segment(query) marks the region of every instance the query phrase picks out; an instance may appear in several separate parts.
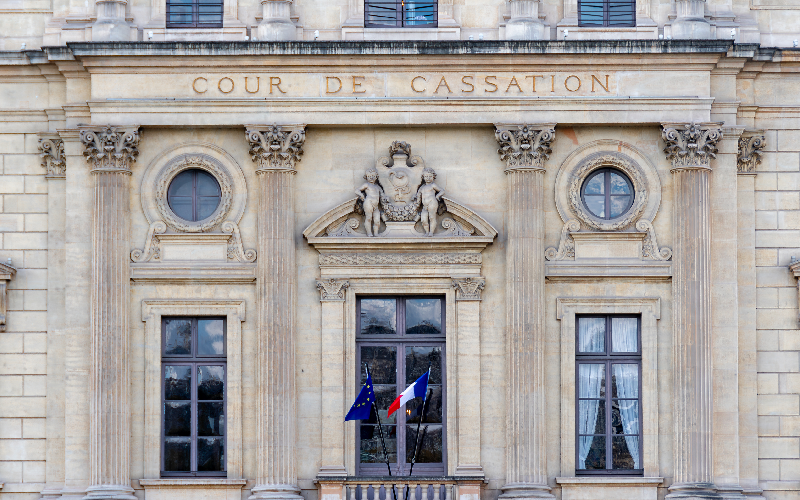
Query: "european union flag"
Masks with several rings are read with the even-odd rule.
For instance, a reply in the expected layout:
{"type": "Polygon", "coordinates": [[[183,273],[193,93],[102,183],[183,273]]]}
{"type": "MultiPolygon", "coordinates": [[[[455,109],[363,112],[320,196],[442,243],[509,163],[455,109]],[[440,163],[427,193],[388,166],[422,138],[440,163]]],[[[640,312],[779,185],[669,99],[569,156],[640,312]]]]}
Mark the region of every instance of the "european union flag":
{"type": "Polygon", "coordinates": [[[372,405],[375,401],[375,396],[370,373],[368,374],[367,379],[354,403],[345,418],[345,421],[354,420],[365,420],[369,419],[372,405]]]}

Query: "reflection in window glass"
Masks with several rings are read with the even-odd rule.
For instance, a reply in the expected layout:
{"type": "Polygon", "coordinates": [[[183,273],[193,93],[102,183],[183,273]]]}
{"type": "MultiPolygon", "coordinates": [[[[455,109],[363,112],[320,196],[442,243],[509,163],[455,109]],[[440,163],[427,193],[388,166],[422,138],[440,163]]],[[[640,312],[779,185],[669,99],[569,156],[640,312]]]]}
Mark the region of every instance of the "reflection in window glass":
{"type": "Polygon", "coordinates": [[[408,299],[405,301],[406,309],[406,334],[428,334],[437,335],[441,333],[442,308],[442,300],[437,298],[424,299],[408,299]]]}
{"type": "Polygon", "coordinates": [[[368,335],[392,335],[396,333],[396,320],[397,308],[395,299],[373,298],[369,299],[361,299],[360,306],[361,334],[368,335]]]}
{"type": "Polygon", "coordinates": [[[198,320],[198,356],[217,355],[224,355],[224,321],[220,319],[214,319],[212,320],[198,320]]]}
{"type": "Polygon", "coordinates": [[[617,218],[625,214],[633,204],[634,198],[633,186],[630,180],[625,174],[618,170],[610,168],[602,168],[592,173],[583,183],[581,194],[585,208],[595,217],[608,220],[617,218]]]}

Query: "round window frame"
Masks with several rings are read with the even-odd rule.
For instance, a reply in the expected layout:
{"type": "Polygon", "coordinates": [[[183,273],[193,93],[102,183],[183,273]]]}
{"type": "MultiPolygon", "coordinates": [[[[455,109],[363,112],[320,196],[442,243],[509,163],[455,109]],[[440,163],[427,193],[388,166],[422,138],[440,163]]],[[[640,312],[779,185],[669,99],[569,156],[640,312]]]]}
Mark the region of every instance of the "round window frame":
{"type": "MultiPolygon", "coordinates": [[[[620,217],[624,216],[631,208],[635,202],[636,198],[635,188],[632,181],[625,173],[618,169],[610,167],[602,167],[593,171],[587,175],[581,187],[580,194],[584,209],[590,214],[599,219],[607,221],[613,221],[620,217]],[[595,214],[586,202],[586,187],[589,181],[601,173],[605,176],[606,173],[615,174],[623,178],[630,190],[629,199],[629,203],[619,215],[615,217],[601,217],[595,214]]],[[[626,196],[624,195],[615,195],[612,193],[604,193],[600,195],[594,194],[587,195],[592,197],[603,196],[604,201],[610,201],[612,196],[626,196]]],[[[604,204],[604,208],[608,208],[610,213],[611,204],[604,204]]],[[[605,187],[605,178],[604,180],[604,189],[605,187]]]]}
{"type": "Polygon", "coordinates": [[[636,164],[620,154],[600,154],[590,156],[580,163],[569,184],[569,199],[570,207],[575,215],[588,226],[603,231],[611,231],[623,229],[634,223],[639,218],[647,204],[648,198],[647,182],[643,174],[636,164]],[[582,194],[584,184],[593,173],[604,168],[617,170],[625,174],[632,185],[634,200],[625,213],[614,219],[608,219],[600,218],[591,213],[585,206],[582,194]]]}
{"type": "Polygon", "coordinates": [[[198,155],[196,156],[185,156],[170,163],[160,172],[156,185],[156,207],[163,221],[173,229],[180,232],[197,233],[210,231],[225,221],[231,209],[232,203],[233,181],[227,171],[209,158],[198,155]],[[203,170],[211,175],[217,182],[220,188],[221,195],[219,204],[213,213],[207,218],[197,221],[188,221],[175,214],[169,205],[168,198],[168,189],[175,177],[184,171],[193,169],[203,170]]]}
{"type": "MultiPolygon", "coordinates": [[[[168,184],[166,195],[167,205],[174,214],[175,210],[171,205],[170,191],[172,183],[174,183],[178,176],[194,171],[208,174],[215,183],[219,193],[218,199],[218,203],[214,211],[218,208],[222,200],[222,189],[216,177],[204,169],[194,168],[190,168],[177,173],[168,184]]],[[[192,198],[193,206],[193,212],[195,209],[194,203],[197,203],[200,196],[197,192],[197,186],[193,184],[193,194],[192,198]]],[[[205,219],[201,219],[193,221],[181,218],[183,220],[189,222],[199,222],[205,219]]],[[[181,217],[176,214],[176,217],[181,217]]],[[[204,196],[207,198],[210,196],[204,196]]]]}

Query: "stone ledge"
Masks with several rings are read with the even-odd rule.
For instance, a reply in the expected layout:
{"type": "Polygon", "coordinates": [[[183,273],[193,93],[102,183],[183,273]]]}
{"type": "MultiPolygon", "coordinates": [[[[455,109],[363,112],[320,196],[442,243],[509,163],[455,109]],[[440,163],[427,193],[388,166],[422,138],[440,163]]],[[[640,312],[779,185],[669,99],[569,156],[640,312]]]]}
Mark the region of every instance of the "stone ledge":
{"type": "Polygon", "coordinates": [[[206,488],[231,488],[236,487],[241,488],[245,486],[247,482],[245,479],[207,478],[190,478],[173,478],[151,479],[140,479],[139,484],[146,489],[149,488],[185,488],[189,487],[206,488]]]}
{"type": "Polygon", "coordinates": [[[561,500],[616,500],[620,499],[631,500],[657,500],[659,486],[663,483],[664,479],[660,477],[604,476],[582,476],[580,477],[557,477],[556,482],[561,485],[562,491],[561,500]]]}
{"type": "Polygon", "coordinates": [[[556,477],[555,479],[558,484],[579,485],[609,485],[632,486],[641,486],[658,485],[664,482],[664,478],[660,477],[610,476],[577,476],[575,477],[556,477]]]}
{"type": "Polygon", "coordinates": [[[547,281],[566,281],[590,279],[637,279],[661,281],[670,281],[672,277],[672,261],[664,261],[613,262],[613,259],[583,259],[583,262],[573,261],[567,261],[545,262],[545,276],[547,281]]]}
{"type": "Polygon", "coordinates": [[[195,262],[171,262],[167,263],[130,263],[130,280],[135,283],[148,282],[161,282],[204,283],[253,283],[256,279],[256,264],[250,263],[215,263],[199,264],[195,262]]]}

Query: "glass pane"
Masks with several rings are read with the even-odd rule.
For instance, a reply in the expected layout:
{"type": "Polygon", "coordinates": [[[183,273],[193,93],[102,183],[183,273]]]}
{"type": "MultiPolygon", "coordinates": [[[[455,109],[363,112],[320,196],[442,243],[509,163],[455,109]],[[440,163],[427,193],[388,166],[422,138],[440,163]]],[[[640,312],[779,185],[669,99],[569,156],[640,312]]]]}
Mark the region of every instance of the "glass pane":
{"type": "Polygon", "coordinates": [[[361,334],[367,335],[376,334],[396,334],[396,299],[388,299],[378,298],[376,299],[361,299],[361,306],[360,317],[361,323],[361,334]]]}
{"type": "Polygon", "coordinates": [[[638,389],[639,387],[639,364],[612,364],[612,398],[618,398],[635,399],[639,397],[638,389]]]}
{"type": "MultiPolygon", "coordinates": [[[[396,423],[397,415],[397,411],[390,416],[387,415],[389,406],[397,397],[397,385],[374,385],[373,388],[376,399],[376,403],[379,409],[381,422],[384,424],[396,423]]],[[[377,419],[373,406],[369,420],[363,422],[365,423],[377,423],[377,419]]]]}
{"type": "Polygon", "coordinates": [[[217,472],[224,471],[224,439],[220,437],[197,438],[197,468],[198,472],[217,472]]]}
{"type": "Polygon", "coordinates": [[[409,385],[415,381],[425,373],[430,366],[431,370],[431,374],[429,378],[429,384],[442,384],[442,365],[441,352],[442,348],[438,346],[407,346],[405,349],[405,354],[406,384],[409,385]]]}
{"type": "Polygon", "coordinates": [[[192,198],[188,197],[170,197],[168,200],[170,207],[175,214],[175,215],[184,220],[190,221],[194,220],[192,209],[192,198]]]}
{"type": "Polygon", "coordinates": [[[606,461],[605,436],[580,436],[578,440],[578,469],[585,470],[602,470],[606,469],[606,461]]]}
{"type": "Polygon", "coordinates": [[[217,355],[224,355],[224,321],[220,319],[212,320],[198,320],[198,356],[217,355]]]}
{"type": "Polygon", "coordinates": [[[631,203],[631,196],[611,196],[610,203],[610,217],[615,218],[621,215],[626,212],[629,207],[631,203]]]}
{"type": "Polygon", "coordinates": [[[612,350],[617,353],[626,352],[638,352],[638,318],[612,318],[612,350]]]}
{"type": "Polygon", "coordinates": [[[579,333],[578,340],[578,352],[585,353],[605,353],[605,340],[606,318],[578,318],[579,333]]]}
{"type": "Polygon", "coordinates": [[[441,319],[442,321],[442,300],[437,298],[432,298],[428,299],[410,299],[406,300],[406,334],[420,334],[437,335],[441,334],[442,330],[441,319]]]}
{"type": "Polygon", "coordinates": [[[604,194],[604,171],[601,171],[591,176],[587,182],[586,180],[584,191],[585,194],[604,194]]]}
{"type": "Polygon", "coordinates": [[[191,402],[164,402],[164,436],[191,436],[191,402]]]}
{"type": "MultiPolygon", "coordinates": [[[[378,425],[361,425],[360,430],[360,459],[361,463],[385,463],[386,461],[381,442],[378,425]]],[[[386,447],[386,451],[389,457],[389,463],[396,463],[397,459],[397,443],[396,426],[390,426],[386,425],[382,426],[386,447]]]]}
{"type": "Polygon", "coordinates": [[[578,369],[579,371],[579,383],[578,398],[602,398],[606,396],[605,388],[605,364],[580,364],[578,369]]]}
{"type": "Polygon", "coordinates": [[[191,438],[166,438],[164,442],[164,470],[174,472],[183,472],[190,471],[191,467],[191,438]]]}
{"type": "Polygon", "coordinates": [[[172,181],[168,189],[168,196],[184,196],[191,197],[192,195],[193,179],[192,170],[186,170],[177,175],[172,181]]]}
{"type": "Polygon", "coordinates": [[[198,428],[197,432],[198,436],[221,436],[225,434],[224,429],[224,406],[222,402],[212,403],[199,402],[197,405],[198,419],[198,428]]]}
{"type": "Polygon", "coordinates": [[[585,196],[584,198],[587,209],[594,215],[597,217],[604,218],[605,216],[605,198],[602,196],[585,196]]]}
{"type": "MultiPolygon", "coordinates": [[[[429,385],[430,397],[426,404],[423,423],[441,423],[443,416],[443,408],[442,387],[439,385],[429,385]]],[[[407,423],[418,423],[419,417],[423,410],[422,406],[423,398],[415,398],[407,403],[405,407],[407,423]]]]}
{"type": "Polygon", "coordinates": [[[613,469],[640,469],[639,460],[639,436],[615,436],[612,440],[612,457],[613,469]]]}
{"type": "Polygon", "coordinates": [[[175,355],[191,355],[191,320],[181,319],[167,319],[165,322],[165,345],[164,350],[166,356],[175,355]]]}
{"type": "Polygon", "coordinates": [[[198,366],[198,387],[197,394],[198,400],[222,400],[224,393],[224,367],[220,366],[198,366]]]}
{"type": "MultiPolygon", "coordinates": [[[[210,174],[204,171],[198,170],[197,173],[197,196],[220,196],[220,188],[215,178],[210,174]]],[[[201,10],[210,8],[211,7],[203,6],[201,10]]],[[[218,8],[212,8],[211,11],[218,10],[218,8]]]]}
{"type": "MultiPolygon", "coordinates": [[[[394,346],[361,346],[361,357],[362,367],[365,362],[369,367],[373,383],[376,384],[397,384],[397,348],[394,346]]],[[[364,369],[361,370],[361,386],[366,380],[366,373],[364,369]]]]}
{"type": "MultiPolygon", "coordinates": [[[[202,220],[207,218],[211,216],[219,205],[221,199],[217,197],[199,197],[198,199],[197,220],[202,220]]],[[[202,20],[202,15],[200,22],[206,22],[202,20]]],[[[215,21],[208,21],[213,23],[215,21]]]]}
{"type": "Polygon", "coordinates": [[[600,399],[596,400],[579,400],[578,431],[579,434],[605,434],[605,400],[600,399]]]}
{"type": "Polygon", "coordinates": [[[612,400],[612,420],[611,425],[613,434],[639,434],[639,422],[638,418],[639,414],[638,400],[612,400]]]}
{"type": "MultiPolygon", "coordinates": [[[[442,458],[443,442],[441,425],[422,425],[420,429],[420,438],[417,451],[416,463],[442,463],[442,458]]],[[[417,425],[406,425],[406,462],[410,464],[414,455],[417,432],[417,425]]]]}
{"type": "Polygon", "coordinates": [[[191,366],[164,366],[164,396],[165,400],[191,400],[191,366]]]}
{"type": "Polygon", "coordinates": [[[620,173],[612,172],[610,174],[610,182],[611,192],[610,194],[614,195],[618,195],[623,194],[628,195],[632,194],[631,191],[630,186],[626,178],[619,174],[620,173]]]}

